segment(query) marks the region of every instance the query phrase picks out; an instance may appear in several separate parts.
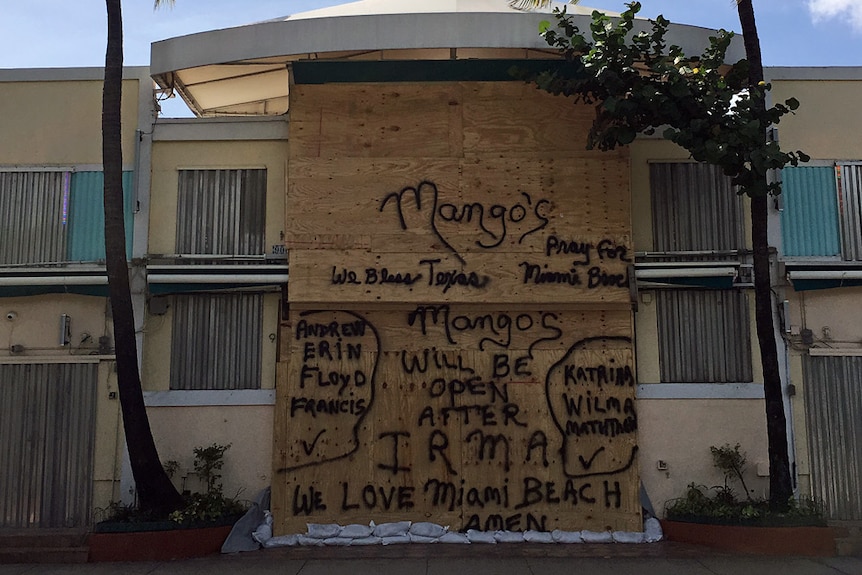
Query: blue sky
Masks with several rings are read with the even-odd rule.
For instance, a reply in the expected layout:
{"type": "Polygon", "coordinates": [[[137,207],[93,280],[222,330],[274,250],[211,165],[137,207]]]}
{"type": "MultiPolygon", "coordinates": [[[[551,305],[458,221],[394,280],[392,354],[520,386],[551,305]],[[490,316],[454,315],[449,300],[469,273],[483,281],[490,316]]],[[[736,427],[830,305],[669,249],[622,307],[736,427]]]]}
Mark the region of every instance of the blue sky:
{"type": "MultiPolygon", "coordinates": [[[[19,2],[4,2],[0,24],[0,68],[101,66],[104,58],[105,6],[102,0],[27,0],[19,2]]],[[[754,4],[765,64],[769,66],[862,66],[862,0],[754,0],[754,4]]],[[[152,0],[125,0],[123,4],[125,27],[125,65],[147,65],[150,42],[196,32],[241,25],[345,2],[341,0],[247,0],[243,2],[220,0],[176,0],[175,6],[153,11],[152,0]]],[[[641,16],[652,17],[662,14],[673,22],[716,28],[739,30],[734,0],[642,0],[641,16]]],[[[582,0],[581,5],[616,11],[624,10],[623,0],[582,0]]]]}

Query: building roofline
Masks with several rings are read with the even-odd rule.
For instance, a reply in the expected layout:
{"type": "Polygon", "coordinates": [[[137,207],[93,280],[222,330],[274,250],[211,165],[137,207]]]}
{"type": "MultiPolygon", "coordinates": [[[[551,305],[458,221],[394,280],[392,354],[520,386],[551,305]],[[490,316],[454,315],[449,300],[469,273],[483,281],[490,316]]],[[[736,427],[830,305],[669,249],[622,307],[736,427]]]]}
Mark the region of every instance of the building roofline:
{"type": "Polygon", "coordinates": [[[830,67],[764,67],[764,74],[768,81],[784,80],[811,80],[813,81],[832,80],[841,81],[839,80],[854,81],[862,80],[862,67],[856,66],[832,66],[830,67]]]}
{"type": "MultiPolygon", "coordinates": [[[[102,81],[104,77],[104,67],[58,67],[56,68],[28,68],[0,69],[0,81],[5,82],[52,81],[102,81]]],[[[150,75],[150,69],[146,66],[128,66],[123,69],[123,79],[148,79],[150,75]]]]}
{"type": "MultiPolygon", "coordinates": [[[[184,69],[281,57],[298,58],[337,52],[446,48],[513,48],[550,49],[538,32],[539,23],[550,18],[548,13],[497,13],[479,12],[471,13],[451,12],[359,15],[270,21],[232,28],[197,33],[156,42],[151,45],[151,73],[157,76],[184,69]]],[[[715,30],[673,23],[670,27],[670,41],[681,46],[687,54],[700,53],[708,44],[708,37],[715,34],[715,30]]],[[[743,57],[741,38],[736,37],[727,56],[731,62],[743,57]]],[[[589,28],[590,16],[575,15],[584,30],[589,28]]],[[[648,29],[648,20],[637,20],[635,29],[648,29]]]]}

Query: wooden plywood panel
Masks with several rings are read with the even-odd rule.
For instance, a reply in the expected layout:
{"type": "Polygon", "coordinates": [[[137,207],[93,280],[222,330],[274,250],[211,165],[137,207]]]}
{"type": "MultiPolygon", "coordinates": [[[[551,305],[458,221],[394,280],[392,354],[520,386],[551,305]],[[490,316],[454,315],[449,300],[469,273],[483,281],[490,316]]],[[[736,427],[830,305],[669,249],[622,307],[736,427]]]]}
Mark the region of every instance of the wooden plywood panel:
{"type": "Polygon", "coordinates": [[[595,156],[604,155],[600,151],[585,152],[586,136],[595,114],[594,107],[587,105],[575,105],[571,99],[551,95],[528,84],[483,82],[465,84],[463,95],[464,101],[463,118],[464,140],[464,154],[517,157],[537,157],[550,152],[566,151],[578,155],[589,154],[595,156]]]}
{"type": "Polygon", "coordinates": [[[291,302],[462,301],[559,301],[592,303],[628,301],[627,268],[633,261],[628,222],[630,209],[625,160],[615,156],[587,159],[554,157],[528,161],[480,158],[468,160],[382,160],[332,159],[324,161],[299,159],[292,162],[286,243],[291,255],[291,302]],[[435,177],[404,186],[404,179],[424,174],[435,177]],[[304,250],[326,250],[325,255],[304,250]]]}
{"type": "Polygon", "coordinates": [[[593,110],[513,82],[296,86],[292,93],[286,239],[290,260],[289,317],[282,327],[282,350],[277,391],[273,500],[277,532],[302,532],[308,522],[432,521],[461,529],[639,529],[638,477],[634,457],[637,448],[628,270],[632,260],[627,152],[584,152],[583,141],[593,110]]]}
{"type": "Polygon", "coordinates": [[[291,134],[290,145],[292,157],[446,157],[460,152],[460,137],[450,142],[450,135],[461,133],[457,125],[460,121],[460,113],[452,113],[460,107],[460,86],[452,83],[434,84],[389,84],[296,85],[291,88],[291,134]]]}
{"type": "Polygon", "coordinates": [[[548,235],[612,234],[626,233],[630,226],[630,202],[627,159],[614,156],[583,159],[551,155],[542,159],[480,158],[454,160],[416,159],[384,160],[347,159],[331,160],[296,159],[292,161],[287,202],[287,235],[310,234],[375,235],[434,233],[443,239],[454,238],[450,243],[459,251],[504,250],[516,248],[525,243],[540,252],[548,235]]]}
{"type": "Polygon", "coordinates": [[[538,308],[514,312],[455,308],[435,310],[415,308],[375,312],[293,312],[285,327],[292,358],[277,396],[276,475],[273,498],[281,532],[303,531],[305,522],[430,520],[460,529],[605,529],[606,523],[617,529],[638,529],[637,476],[634,465],[636,419],[630,331],[626,332],[625,312],[562,312],[538,308]],[[607,523],[606,510],[619,519],[607,523]]]}
{"type": "MultiPolygon", "coordinates": [[[[629,305],[628,262],[618,257],[599,259],[595,262],[583,263],[581,257],[564,259],[560,264],[552,264],[549,258],[535,258],[524,255],[514,260],[508,254],[471,254],[468,266],[464,265],[451,255],[425,255],[410,253],[377,253],[358,250],[324,251],[295,249],[289,252],[291,275],[289,298],[291,303],[330,302],[465,302],[480,303],[489,301],[503,303],[538,302],[629,305]]],[[[625,240],[606,238],[602,245],[615,253],[625,240]]]]}

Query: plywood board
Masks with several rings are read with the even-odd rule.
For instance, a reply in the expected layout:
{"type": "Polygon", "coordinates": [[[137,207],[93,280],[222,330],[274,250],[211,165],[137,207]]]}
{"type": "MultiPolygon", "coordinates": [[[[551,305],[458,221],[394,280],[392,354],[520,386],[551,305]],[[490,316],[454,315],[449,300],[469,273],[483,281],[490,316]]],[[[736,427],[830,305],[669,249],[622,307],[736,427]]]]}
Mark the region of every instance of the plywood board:
{"type": "Polygon", "coordinates": [[[518,83],[452,83],[299,85],[291,90],[291,130],[285,238],[289,256],[288,319],[282,324],[274,455],[273,509],[278,533],[303,532],[307,523],[364,523],[398,520],[431,521],[462,530],[640,529],[637,463],[637,423],[628,273],[633,260],[628,152],[585,151],[584,142],[595,110],[518,83]]]}
{"type": "Polygon", "coordinates": [[[637,417],[630,327],[625,312],[563,312],[540,308],[515,312],[487,310],[417,308],[364,313],[342,311],[292,312],[284,332],[290,359],[277,394],[276,477],[273,502],[280,532],[303,531],[305,523],[381,522],[407,519],[436,521],[460,529],[605,529],[638,529],[640,517],[635,466],[637,417]],[[605,511],[617,517],[609,524],[605,511]]]}
{"type": "MultiPolygon", "coordinates": [[[[630,300],[628,268],[632,261],[605,255],[585,264],[586,257],[578,255],[573,258],[544,258],[531,254],[521,254],[515,259],[509,254],[470,254],[469,265],[464,265],[455,256],[444,254],[431,255],[386,252],[377,254],[362,250],[333,250],[327,251],[294,249],[289,252],[291,279],[289,297],[291,302],[474,302],[514,303],[519,302],[574,302],[594,304],[627,304],[630,300]]],[[[606,237],[600,245],[615,256],[625,241],[606,237]]]]}

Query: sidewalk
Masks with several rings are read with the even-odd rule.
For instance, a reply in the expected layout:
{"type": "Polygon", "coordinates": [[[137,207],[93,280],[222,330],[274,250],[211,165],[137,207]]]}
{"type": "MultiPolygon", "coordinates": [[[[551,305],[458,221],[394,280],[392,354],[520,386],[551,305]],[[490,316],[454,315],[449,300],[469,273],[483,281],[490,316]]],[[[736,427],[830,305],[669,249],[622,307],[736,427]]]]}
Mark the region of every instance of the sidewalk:
{"type": "Polygon", "coordinates": [[[699,547],[668,542],[646,545],[549,545],[527,544],[485,545],[396,545],[385,547],[285,548],[170,562],[63,564],[26,564],[0,565],[0,575],[104,575],[118,573],[124,575],[160,575],[167,574],[232,575],[236,573],[292,575],[521,575],[856,575],[862,575],[862,557],[805,558],[752,556],[722,553],[699,547]]]}

